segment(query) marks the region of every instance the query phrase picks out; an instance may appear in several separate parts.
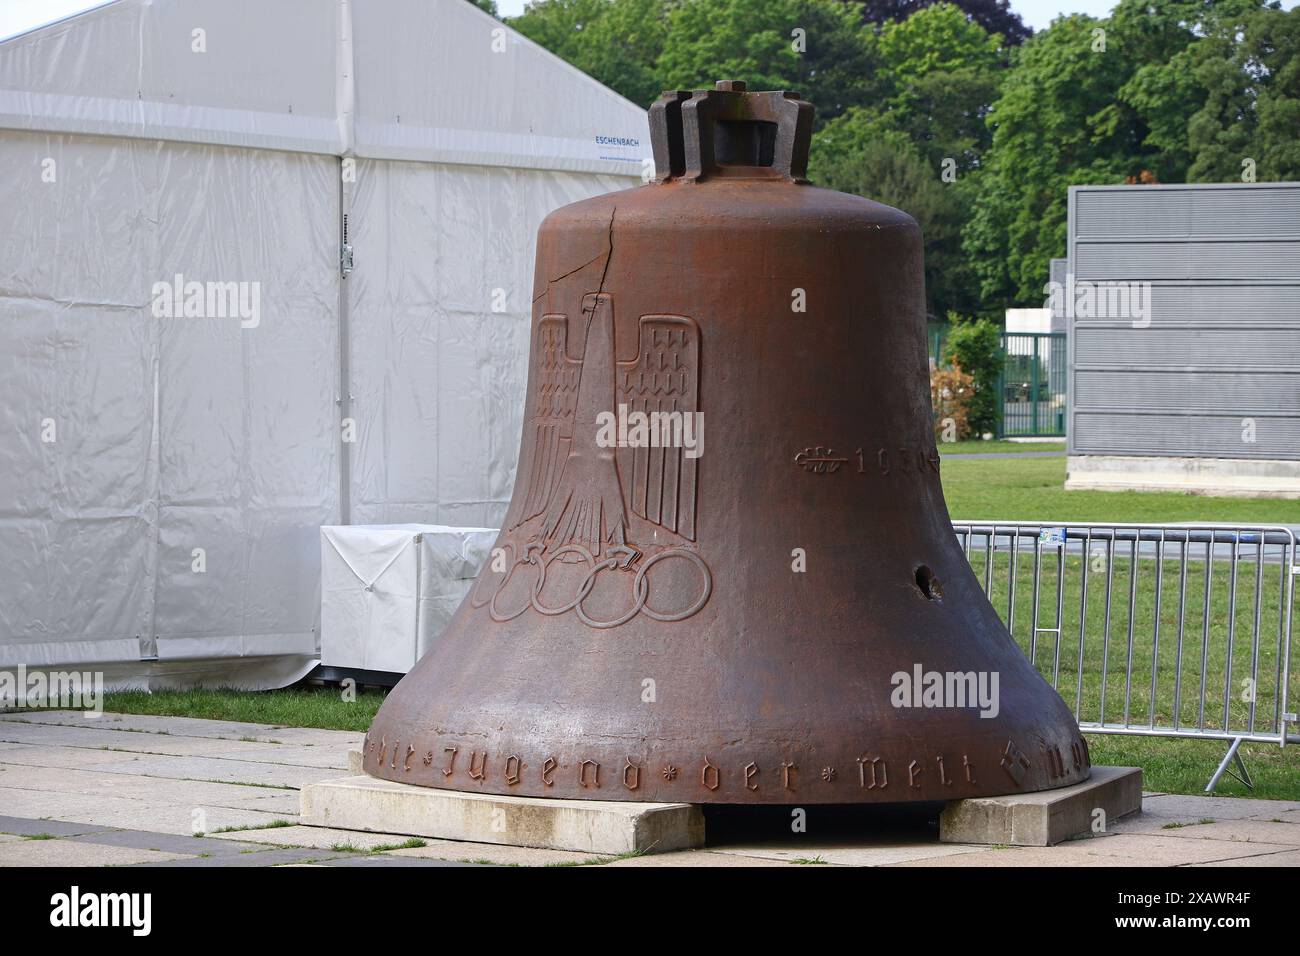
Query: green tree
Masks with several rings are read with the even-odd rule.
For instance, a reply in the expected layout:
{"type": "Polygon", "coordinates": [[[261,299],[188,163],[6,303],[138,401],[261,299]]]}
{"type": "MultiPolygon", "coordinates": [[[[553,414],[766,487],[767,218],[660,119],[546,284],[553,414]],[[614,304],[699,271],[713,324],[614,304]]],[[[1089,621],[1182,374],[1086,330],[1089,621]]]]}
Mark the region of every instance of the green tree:
{"type": "Polygon", "coordinates": [[[966,321],[952,315],[953,323],[946,342],[945,358],[971,376],[974,382],[975,392],[969,407],[968,420],[972,432],[978,435],[987,432],[996,433],[999,415],[998,384],[1005,360],[1001,344],[1001,323],[988,320],[966,321]]]}
{"type": "MultiPolygon", "coordinates": [[[[1011,10],[1008,0],[957,0],[957,5],[966,17],[991,33],[1000,33],[1010,45],[1019,44],[1033,33],[1024,23],[1020,16],[1011,10]]],[[[891,21],[903,21],[915,15],[917,11],[934,4],[937,0],[862,0],[863,17],[868,21],[881,24],[891,21]]]]}
{"type": "Polygon", "coordinates": [[[1247,29],[1247,63],[1260,64],[1267,77],[1255,103],[1258,122],[1258,172],[1260,180],[1279,181],[1300,181],[1300,6],[1287,11],[1269,10],[1254,17],[1247,29]]]}
{"type": "Polygon", "coordinates": [[[889,127],[903,133],[919,147],[928,162],[937,167],[944,159],[951,159],[962,173],[975,168],[992,139],[985,119],[999,87],[1000,71],[1006,60],[1000,35],[988,33],[953,4],[944,2],[925,7],[901,22],[884,24],[879,37],[883,77],[888,86],[888,98],[881,110],[889,127]]]}
{"type": "Polygon", "coordinates": [[[1121,0],[1107,24],[1108,36],[1117,42],[1131,73],[1108,112],[1115,125],[1128,125],[1143,151],[1147,166],[1161,182],[1184,182],[1201,149],[1211,144],[1212,136],[1194,143],[1191,119],[1201,109],[1229,114],[1239,121],[1226,139],[1249,136],[1249,105],[1251,80],[1246,71],[1232,62],[1232,51],[1247,19],[1262,7],[1259,0],[1121,0]]]}
{"type": "Polygon", "coordinates": [[[816,184],[870,198],[908,212],[920,225],[924,242],[927,310],[931,316],[943,316],[951,308],[975,306],[970,294],[973,287],[970,271],[961,249],[961,230],[965,216],[960,185],[943,182],[937,169],[926,162],[920,151],[899,132],[880,129],[860,144],[845,149],[842,140],[839,151],[820,160],[811,173],[816,184]]]}
{"type": "Polygon", "coordinates": [[[918,78],[940,71],[950,71],[965,67],[992,69],[1001,63],[1001,35],[987,31],[978,24],[968,20],[956,4],[941,2],[920,10],[901,22],[886,22],[879,32],[879,46],[886,75],[896,88],[901,89],[918,78]]]}
{"type": "Polygon", "coordinates": [[[873,106],[853,108],[831,122],[817,135],[811,157],[811,174],[816,182],[894,205],[913,215],[921,226],[925,243],[928,310],[932,316],[978,312],[977,283],[959,242],[969,211],[969,177],[992,139],[984,118],[997,91],[998,67],[1003,58],[999,39],[972,22],[953,4],[941,3],[922,9],[903,22],[885,24],[879,37],[880,69],[885,95],[873,106]]]}
{"type": "Polygon", "coordinates": [[[1244,161],[1253,162],[1258,181],[1292,180],[1300,178],[1300,7],[1286,12],[1276,8],[1251,9],[1196,45],[1198,56],[1186,58],[1193,61],[1196,79],[1207,91],[1202,104],[1187,122],[1188,147],[1193,156],[1187,179],[1197,182],[1240,181],[1244,161]]]}
{"type": "Polygon", "coordinates": [[[1256,158],[1259,179],[1293,177],[1300,173],[1300,149],[1296,145],[1300,109],[1299,18],[1258,0],[1121,0],[1106,21],[1078,15],[1061,18],[1017,49],[988,119],[994,131],[992,148],[976,179],[973,213],[963,241],[978,273],[986,310],[1041,300],[1050,258],[1064,251],[1068,187],[1075,184],[1240,180],[1243,158],[1256,158]]]}
{"type": "Polygon", "coordinates": [[[535,0],[521,15],[510,20],[510,26],[640,106],[648,106],[666,88],[658,65],[667,32],[667,17],[665,0],[535,0]]]}
{"type": "Polygon", "coordinates": [[[819,126],[853,106],[870,101],[880,90],[873,32],[861,24],[856,7],[840,0],[679,0],[671,6],[668,31],[659,65],[668,89],[710,88],[716,80],[737,79],[746,81],[751,89],[794,89],[816,106],[819,126]]]}
{"type": "Polygon", "coordinates": [[[1065,246],[1067,188],[1072,184],[1118,182],[1146,167],[1147,157],[1135,154],[1135,136],[1111,108],[1132,69],[1110,38],[1094,32],[1103,28],[1101,22],[1080,14],[1058,19],[1014,51],[1012,63],[988,118],[994,133],[988,159],[976,178],[972,213],[963,244],[973,263],[986,313],[1009,305],[1040,300],[1050,258],[1060,255],[1065,246]]]}

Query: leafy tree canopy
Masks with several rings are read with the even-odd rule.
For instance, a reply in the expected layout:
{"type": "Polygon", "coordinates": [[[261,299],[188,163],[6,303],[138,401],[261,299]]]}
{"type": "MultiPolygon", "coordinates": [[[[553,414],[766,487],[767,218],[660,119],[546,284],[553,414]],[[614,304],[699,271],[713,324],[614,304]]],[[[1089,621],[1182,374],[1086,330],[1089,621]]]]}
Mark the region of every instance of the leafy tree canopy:
{"type": "Polygon", "coordinates": [[[535,0],[510,25],[643,107],[665,90],[709,87],[718,79],[746,80],[751,89],[795,89],[817,106],[817,131],[809,170],[816,182],[895,204],[916,216],[925,234],[930,312],[999,317],[1003,307],[1041,303],[1050,258],[1064,254],[1069,186],[1099,183],[1262,181],[1300,178],[1300,8],[1282,12],[1276,0],[1118,0],[1109,17],[1064,16],[1033,36],[1003,0],[535,0]]]}
{"type": "MultiPolygon", "coordinates": [[[[1011,11],[1009,0],[953,0],[968,19],[990,33],[1000,34],[1009,45],[1017,45],[1030,36],[1032,32],[1018,15],[1011,11]]],[[[938,0],[866,0],[862,3],[863,17],[869,22],[880,24],[903,21],[934,3],[938,0]]]]}

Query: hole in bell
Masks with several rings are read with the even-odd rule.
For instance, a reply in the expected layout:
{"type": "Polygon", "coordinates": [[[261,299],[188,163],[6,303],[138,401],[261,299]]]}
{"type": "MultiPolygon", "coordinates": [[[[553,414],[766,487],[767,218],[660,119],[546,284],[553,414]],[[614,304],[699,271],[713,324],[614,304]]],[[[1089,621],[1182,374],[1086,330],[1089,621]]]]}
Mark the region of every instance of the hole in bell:
{"type": "Polygon", "coordinates": [[[940,582],[927,565],[919,565],[915,572],[915,582],[918,589],[927,600],[936,600],[942,597],[942,592],[940,582]]]}

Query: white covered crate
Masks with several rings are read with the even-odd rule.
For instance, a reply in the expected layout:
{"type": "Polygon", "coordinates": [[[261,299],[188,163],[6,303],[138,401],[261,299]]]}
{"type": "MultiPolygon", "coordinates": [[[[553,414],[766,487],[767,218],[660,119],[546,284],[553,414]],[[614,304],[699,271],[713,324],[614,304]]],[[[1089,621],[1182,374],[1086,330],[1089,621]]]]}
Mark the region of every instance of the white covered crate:
{"type": "Polygon", "coordinates": [[[498,533],[495,529],[415,524],[321,526],[321,662],[324,666],[404,673],[429,649],[455,612],[487,558],[498,533]]]}

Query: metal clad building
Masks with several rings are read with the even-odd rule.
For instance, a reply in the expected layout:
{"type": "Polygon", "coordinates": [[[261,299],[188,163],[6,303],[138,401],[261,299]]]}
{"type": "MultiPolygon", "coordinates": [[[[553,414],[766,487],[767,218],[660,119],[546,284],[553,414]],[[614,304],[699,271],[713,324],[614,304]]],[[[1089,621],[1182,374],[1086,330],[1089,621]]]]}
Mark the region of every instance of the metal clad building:
{"type": "Polygon", "coordinates": [[[1229,494],[1300,496],[1300,183],[1145,186],[1083,186],[1070,188],[1066,287],[1062,299],[1069,308],[1069,487],[1170,488],[1229,494]]]}

